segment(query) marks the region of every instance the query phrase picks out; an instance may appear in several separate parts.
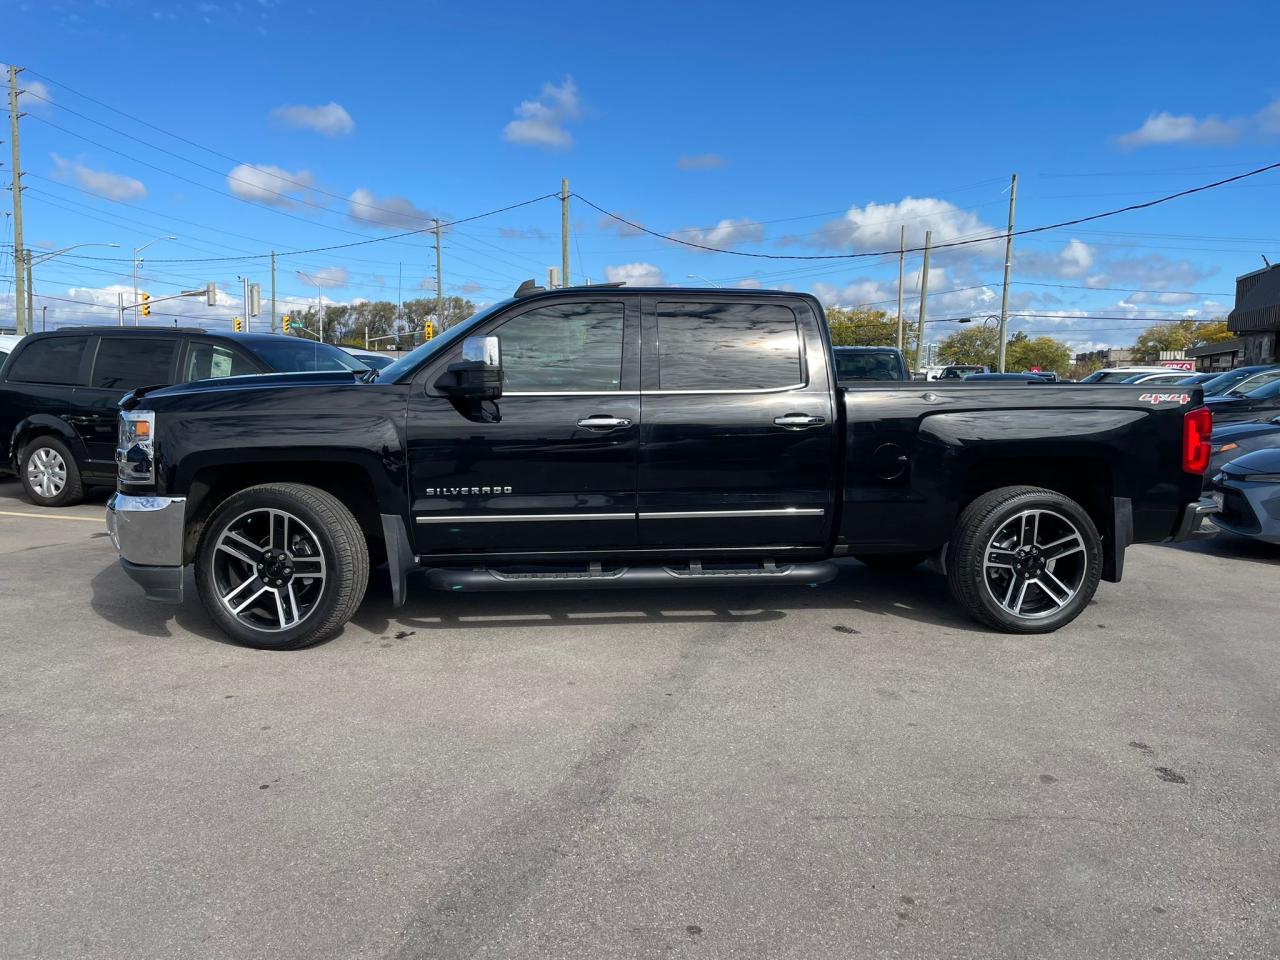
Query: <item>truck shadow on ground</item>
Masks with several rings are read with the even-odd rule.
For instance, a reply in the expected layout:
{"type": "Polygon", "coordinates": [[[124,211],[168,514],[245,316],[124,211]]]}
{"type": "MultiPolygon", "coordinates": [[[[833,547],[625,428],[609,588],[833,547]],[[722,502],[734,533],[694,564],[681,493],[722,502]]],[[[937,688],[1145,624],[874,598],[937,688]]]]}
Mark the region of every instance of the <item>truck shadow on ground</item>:
{"type": "Polygon", "coordinates": [[[376,634],[404,627],[425,631],[489,628],[522,629],[617,626],[634,624],[759,623],[784,620],[794,610],[830,610],[833,616],[871,616],[900,618],[947,628],[980,631],[981,627],[966,618],[951,600],[943,578],[920,569],[904,575],[883,575],[853,561],[842,561],[838,578],[818,587],[788,586],[740,588],[727,587],[472,593],[450,593],[429,591],[420,577],[410,577],[408,602],[398,610],[393,607],[385,571],[373,574],[365,601],[352,622],[376,634]]]}
{"type": "Polygon", "coordinates": [[[1219,531],[1214,536],[1204,539],[1165,544],[1167,548],[1191,553],[1272,565],[1280,565],[1280,546],[1219,531]]]}
{"type": "MultiPolygon", "coordinates": [[[[393,608],[386,570],[372,570],[366,599],[351,622],[376,635],[406,628],[421,632],[485,629],[532,630],[544,628],[597,630],[602,627],[636,624],[761,623],[784,620],[792,611],[825,610],[837,619],[857,618],[866,629],[865,617],[903,619],[945,628],[979,632],[982,628],[965,617],[951,600],[943,578],[922,569],[903,575],[883,575],[852,561],[841,561],[839,577],[819,587],[709,588],[561,591],[459,594],[428,590],[420,576],[410,576],[408,602],[400,609],[393,608]]],[[[147,602],[116,563],[103,568],[91,581],[91,606],[99,617],[117,626],[149,638],[172,638],[186,634],[221,643],[231,643],[206,616],[199,601],[191,571],[187,571],[182,605],[147,602]]]]}

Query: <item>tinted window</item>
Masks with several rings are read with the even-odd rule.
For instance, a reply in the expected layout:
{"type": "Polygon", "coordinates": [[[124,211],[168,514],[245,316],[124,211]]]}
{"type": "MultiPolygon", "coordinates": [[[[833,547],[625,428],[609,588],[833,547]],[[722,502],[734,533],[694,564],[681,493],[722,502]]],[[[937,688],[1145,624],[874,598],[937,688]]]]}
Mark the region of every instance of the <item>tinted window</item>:
{"type": "Polygon", "coordinates": [[[846,351],[837,349],[834,353],[837,379],[842,381],[857,380],[897,381],[903,379],[903,372],[896,354],[885,352],[862,352],[846,351]]]}
{"type": "Polygon", "coordinates": [[[624,310],[621,302],[578,302],[536,308],[505,322],[496,331],[501,341],[504,389],[515,391],[611,391],[620,389],[623,346],[624,310]]]}
{"type": "Polygon", "coordinates": [[[272,341],[256,341],[251,346],[254,353],[268,364],[274,372],[324,372],[347,371],[367,373],[368,368],[339,348],[326,344],[290,338],[281,337],[272,341]]]}
{"type": "Polygon", "coordinates": [[[79,371],[88,337],[51,337],[28,343],[23,351],[15,358],[8,376],[10,380],[38,383],[63,384],[74,384],[79,382],[79,371]]]}
{"type": "Polygon", "coordinates": [[[97,388],[127,390],[147,385],[166,384],[171,381],[171,364],[176,342],[173,338],[105,337],[100,341],[94,363],[90,384],[97,388]]]}
{"type": "Polygon", "coordinates": [[[239,351],[220,345],[204,342],[192,342],[188,349],[183,380],[188,381],[255,374],[260,372],[239,351]]]}
{"type": "Polygon", "coordinates": [[[798,320],[789,308],[771,304],[745,303],[661,303],[657,312],[659,367],[659,387],[664,390],[723,390],[779,388],[803,383],[798,320]]]}

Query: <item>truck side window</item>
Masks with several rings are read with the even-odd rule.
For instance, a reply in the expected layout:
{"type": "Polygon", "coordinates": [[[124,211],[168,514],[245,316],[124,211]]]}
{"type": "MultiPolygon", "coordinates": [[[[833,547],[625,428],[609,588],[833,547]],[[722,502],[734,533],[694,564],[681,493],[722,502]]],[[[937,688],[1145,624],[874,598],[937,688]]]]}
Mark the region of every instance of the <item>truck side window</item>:
{"type": "Polygon", "coordinates": [[[535,308],[502,324],[496,331],[501,341],[504,388],[509,391],[547,392],[614,391],[620,388],[623,350],[624,307],[621,302],[575,302],[535,308]]]}
{"type": "Polygon", "coordinates": [[[128,390],[148,385],[167,384],[171,381],[171,366],[176,342],[174,338],[149,338],[104,336],[100,342],[94,362],[90,384],[96,388],[128,390]]]}
{"type": "Polygon", "coordinates": [[[660,390],[737,390],[782,388],[802,385],[805,381],[797,320],[791,309],[777,304],[660,302],[657,309],[657,329],[660,390]]]}
{"type": "Polygon", "coordinates": [[[70,385],[79,383],[80,367],[88,337],[51,337],[29,343],[14,360],[8,376],[8,380],[21,382],[70,385]]]}
{"type": "Polygon", "coordinates": [[[189,345],[183,380],[188,381],[255,374],[259,371],[251,365],[239,352],[223,346],[205,342],[196,342],[189,345]]]}

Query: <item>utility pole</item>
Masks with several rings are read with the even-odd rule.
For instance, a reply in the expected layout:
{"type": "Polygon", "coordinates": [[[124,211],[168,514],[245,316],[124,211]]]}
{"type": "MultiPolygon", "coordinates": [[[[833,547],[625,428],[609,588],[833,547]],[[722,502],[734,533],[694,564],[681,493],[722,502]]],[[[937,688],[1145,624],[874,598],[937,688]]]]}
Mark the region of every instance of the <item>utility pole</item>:
{"type": "Polygon", "coordinates": [[[23,226],[21,197],[22,193],[19,140],[19,119],[17,78],[20,68],[10,65],[8,69],[12,167],[12,204],[14,223],[15,291],[16,332],[20,337],[28,332],[26,316],[23,226]]]}
{"type": "Polygon", "coordinates": [[[124,327],[124,321],[125,309],[123,292],[118,292],[118,304],[119,326],[124,327]]]}
{"type": "Polygon", "coordinates": [[[915,350],[915,373],[920,370],[921,349],[924,341],[928,278],[931,243],[931,230],[926,230],[923,262],[920,284],[919,324],[917,344],[915,350]]]}
{"type": "Polygon", "coordinates": [[[29,248],[26,252],[25,261],[26,305],[26,312],[27,322],[34,333],[33,290],[32,272],[33,260],[33,253],[29,248]]]}
{"type": "Polygon", "coordinates": [[[1017,176],[1015,172],[1011,177],[1008,223],[1004,269],[1002,298],[999,329],[998,358],[998,372],[1005,373],[1008,312],[1008,300],[1011,266],[1012,244],[1017,184],[1017,176]]]}
{"type": "Polygon", "coordinates": [[[436,261],[436,314],[435,325],[437,333],[444,329],[442,306],[443,299],[442,289],[441,247],[440,222],[437,217],[434,221],[436,261]]]}
{"type": "Polygon", "coordinates": [[[905,225],[901,225],[900,230],[900,245],[898,291],[897,314],[897,347],[900,352],[904,350],[905,346],[903,304],[904,267],[905,253],[905,225]]]}
{"type": "Polygon", "coordinates": [[[47,329],[47,305],[42,305],[42,315],[41,332],[45,332],[47,329]]]}
{"type": "Polygon", "coordinates": [[[562,236],[562,257],[561,286],[566,287],[570,285],[569,232],[569,194],[567,178],[562,178],[561,190],[562,236]]]}
{"type": "Polygon", "coordinates": [[[276,293],[276,254],[273,250],[271,253],[271,286],[270,290],[271,304],[271,332],[276,334],[277,326],[276,293]]]}

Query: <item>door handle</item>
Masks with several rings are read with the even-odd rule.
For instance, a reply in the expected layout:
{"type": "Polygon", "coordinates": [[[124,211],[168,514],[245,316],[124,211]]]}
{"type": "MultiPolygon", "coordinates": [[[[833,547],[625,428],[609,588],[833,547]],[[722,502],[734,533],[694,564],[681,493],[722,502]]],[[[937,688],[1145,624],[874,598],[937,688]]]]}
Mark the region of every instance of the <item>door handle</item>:
{"type": "Polygon", "coordinates": [[[631,426],[631,419],[614,417],[605,415],[594,415],[577,421],[577,426],[595,430],[606,430],[631,426]]]}
{"type": "Polygon", "coordinates": [[[774,423],[785,428],[798,430],[826,423],[825,417],[798,413],[792,413],[773,418],[774,423]]]}

